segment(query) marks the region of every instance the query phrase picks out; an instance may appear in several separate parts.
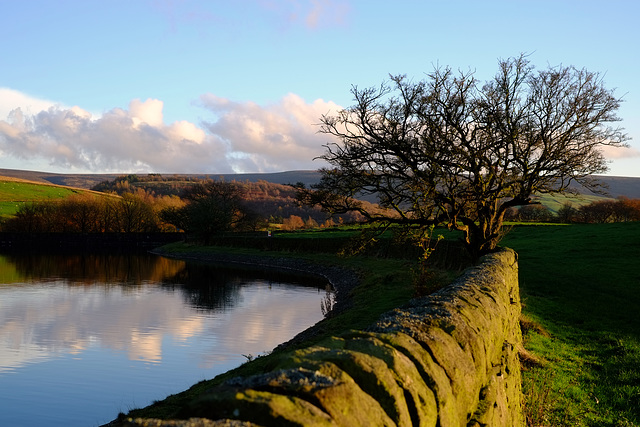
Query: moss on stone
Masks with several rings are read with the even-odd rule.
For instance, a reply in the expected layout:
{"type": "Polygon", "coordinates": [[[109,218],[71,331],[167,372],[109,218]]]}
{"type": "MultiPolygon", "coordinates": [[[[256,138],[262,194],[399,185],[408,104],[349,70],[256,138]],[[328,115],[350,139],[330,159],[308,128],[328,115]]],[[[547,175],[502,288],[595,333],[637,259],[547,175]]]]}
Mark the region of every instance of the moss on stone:
{"type": "Polygon", "coordinates": [[[365,331],[352,331],[341,336],[329,338],[314,346],[298,350],[278,359],[270,372],[245,378],[235,378],[209,391],[183,409],[181,416],[254,423],[264,426],[405,426],[412,425],[445,427],[472,426],[522,426],[520,371],[517,353],[521,341],[516,257],[514,251],[506,250],[486,257],[481,265],[470,270],[451,285],[432,295],[411,301],[408,305],[385,314],[365,331]]]}

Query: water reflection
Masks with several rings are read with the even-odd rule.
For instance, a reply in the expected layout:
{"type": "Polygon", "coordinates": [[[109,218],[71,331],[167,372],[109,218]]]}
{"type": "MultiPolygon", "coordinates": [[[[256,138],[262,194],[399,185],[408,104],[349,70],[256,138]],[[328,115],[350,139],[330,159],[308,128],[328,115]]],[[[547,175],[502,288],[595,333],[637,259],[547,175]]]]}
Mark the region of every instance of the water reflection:
{"type": "Polygon", "coordinates": [[[0,256],[0,279],[4,284],[11,283],[28,282],[34,279],[41,280],[45,278],[52,280],[63,278],[69,284],[77,285],[98,283],[140,285],[150,281],[160,282],[168,278],[179,275],[186,265],[184,261],[159,257],[151,254],[127,255],[78,254],[74,255],[67,254],[61,255],[51,254],[47,255],[41,254],[31,255],[25,254],[13,255],[5,254],[0,256]]]}
{"type": "MultiPolygon", "coordinates": [[[[322,318],[320,303],[325,294],[321,283],[303,280],[297,283],[317,286],[304,288],[270,274],[225,269],[148,255],[97,256],[90,255],[64,256],[5,256],[0,257],[0,383],[11,379],[12,390],[0,391],[0,426],[33,416],[33,391],[44,394],[48,403],[53,398],[64,398],[64,387],[79,389],[95,386],[95,395],[85,394],[88,403],[81,405],[88,415],[96,415],[89,402],[107,399],[110,391],[120,406],[106,408],[101,421],[107,421],[121,410],[123,389],[140,386],[153,366],[154,377],[144,391],[136,391],[135,406],[141,406],[180,390],[197,381],[227,370],[243,360],[242,354],[257,354],[271,349],[322,318]],[[179,388],[157,391],[158,378],[179,388]],[[19,396],[22,391],[31,397],[21,410],[19,396]],[[73,375],[62,373],[60,363],[72,365],[73,375]],[[37,384],[29,383],[36,366],[46,368],[37,370],[37,384]],[[51,375],[52,390],[46,390],[47,375],[51,375]],[[78,381],[74,384],[56,384],[56,381],[78,381]],[[5,399],[15,399],[10,406],[5,399]]],[[[30,425],[52,425],[49,421],[35,420],[30,425]]],[[[68,418],[59,425],[74,425],[68,418]]],[[[79,410],[75,401],[73,411],[79,410]]],[[[90,421],[77,425],[91,425],[90,421]]]]}

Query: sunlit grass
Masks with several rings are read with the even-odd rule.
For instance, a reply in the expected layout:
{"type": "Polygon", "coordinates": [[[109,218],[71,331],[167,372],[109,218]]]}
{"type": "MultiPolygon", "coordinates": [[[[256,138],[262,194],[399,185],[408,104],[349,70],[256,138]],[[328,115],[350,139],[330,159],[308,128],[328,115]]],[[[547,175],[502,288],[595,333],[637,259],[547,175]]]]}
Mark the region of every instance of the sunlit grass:
{"type": "Polygon", "coordinates": [[[17,181],[4,181],[0,180],[0,217],[8,217],[14,215],[22,204],[35,201],[66,198],[82,191],[80,190],[58,186],[17,181]]]}
{"type": "Polygon", "coordinates": [[[640,223],[530,227],[523,226],[515,227],[502,243],[515,249],[519,253],[520,281],[525,315],[541,326],[541,331],[530,330],[524,334],[526,349],[542,360],[541,364],[525,367],[523,374],[523,386],[530,425],[541,426],[636,426],[640,424],[640,298],[640,223]]]}
{"type": "Polygon", "coordinates": [[[558,210],[566,204],[570,204],[572,207],[577,208],[590,204],[597,201],[605,200],[606,197],[594,195],[578,194],[575,195],[571,194],[545,194],[535,197],[539,202],[549,209],[552,213],[557,214],[558,210]]]}

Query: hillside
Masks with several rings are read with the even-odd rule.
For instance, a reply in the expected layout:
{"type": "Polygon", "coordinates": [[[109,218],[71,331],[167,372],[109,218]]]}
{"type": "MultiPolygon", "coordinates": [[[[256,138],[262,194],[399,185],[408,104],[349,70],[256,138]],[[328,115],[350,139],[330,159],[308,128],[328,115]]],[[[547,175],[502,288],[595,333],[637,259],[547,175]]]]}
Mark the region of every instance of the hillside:
{"type": "MultiPolygon", "coordinates": [[[[45,183],[89,189],[104,181],[111,181],[122,175],[127,175],[127,173],[117,174],[64,174],[36,171],[32,171],[8,169],[0,169],[0,176],[12,177],[36,182],[45,183]]],[[[200,179],[211,178],[221,178],[227,181],[248,181],[252,182],[265,181],[277,184],[292,184],[301,182],[308,186],[309,185],[318,182],[320,174],[316,171],[285,171],[287,172],[267,173],[223,174],[161,174],[164,176],[178,176],[188,178],[196,178],[200,179]]],[[[139,174],[142,176],[147,174],[139,174]]]]}
{"type": "Polygon", "coordinates": [[[71,187],[53,184],[42,180],[31,180],[20,178],[0,175],[0,218],[13,216],[21,204],[28,202],[57,199],[63,199],[71,196],[91,193],[105,196],[104,194],[95,192],[87,189],[71,187]]]}
{"type": "MultiPolygon", "coordinates": [[[[103,181],[109,181],[126,174],[66,174],[8,169],[0,169],[0,176],[13,177],[38,182],[89,189],[103,181]]],[[[289,184],[301,182],[308,186],[319,181],[320,174],[314,170],[300,170],[271,173],[212,174],[161,174],[165,176],[180,176],[198,178],[216,178],[220,177],[227,181],[248,181],[252,182],[265,181],[277,184],[289,184]]],[[[608,196],[615,198],[621,196],[632,198],[640,198],[640,177],[597,176],[608,188],[608,196]]],[[[587,190],[581,189],[581,194],[594,195],[587,190]]]]}
{"type": "MultiPolygon", "coordinates": [[[[640,197],[640,177],[628,177],[606,176],[599,175],[601,176],[593,176],[600,180],[605,186],[606,196],[616,198],[622,196],[635,199],[640,197]]],[[[578,188],[579,192],[586,195],[593,195],[595,194],[583,188],[578,188]]]]}
{"type": "MultiPolygon", "coordinates": [[[[1,170],[8,175],[0,175],[0,219],[13,217],[20,207],[25,203],[65,199],[74,195],[93,194],[103,197],[111,197],[140,191],[156,197],[150,199],[155,206],[172,206],[186,188],[209,177],[205,175],[159,175],[158,174],[115,176],[110,180],[111,175],[99,174],[89,176],[79,175],[70,176],[27,171],[13,171],[1,170]],[[99,191],[79,187],[96,182],[92,187],[99,191]],[[75,183],[74,187],[52,183],[75,183]]],[[[237,181],[242,188],[244,195],[244,203],[253,213],[266,220],[278,223],[292,217],[297,217],[299,221],[312,220],[322,225],[327,219],[327,214],[318,207],[299,206],[296,200],[296,190],[290,185],[274,183],[260,179],[261,174],[255,174],[253,182],[246,175],[244,180],[239,179],[240,175],[227,175],[223,178],[228,182],[237,181]]],[[[289,178],[310,181],[304,174],[281,174],[279,179],[285,183],[289,178]]],[[[351,223],[360,217],[354,213],[339,215],[340,220],[351,223]]]]}

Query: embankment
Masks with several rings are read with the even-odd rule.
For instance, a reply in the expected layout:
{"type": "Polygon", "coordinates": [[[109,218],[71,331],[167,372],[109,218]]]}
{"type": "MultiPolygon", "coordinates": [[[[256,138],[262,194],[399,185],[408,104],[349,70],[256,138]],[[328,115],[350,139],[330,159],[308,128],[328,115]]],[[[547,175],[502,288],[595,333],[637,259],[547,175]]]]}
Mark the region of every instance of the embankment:
{"type": "Polygon", "coordinates": [[[355,331],[326,340],[317,345],[286,354],[275,360],[270,371],[256,376],[235,378],[209,390],[183,408],[178,417],[188,421],[132,420],[123,424],[129,426],[227,426],[234,425],[283,426],[465,426],[522,426],[520,365],[518,358],[521,336],[518,319],[520,314],[517,257],[510,249],[486,256],[479,265],[469,269],[452,284],[432,295],[411,301],[408,305],[385,314],[366,330],[355,331]]]}

